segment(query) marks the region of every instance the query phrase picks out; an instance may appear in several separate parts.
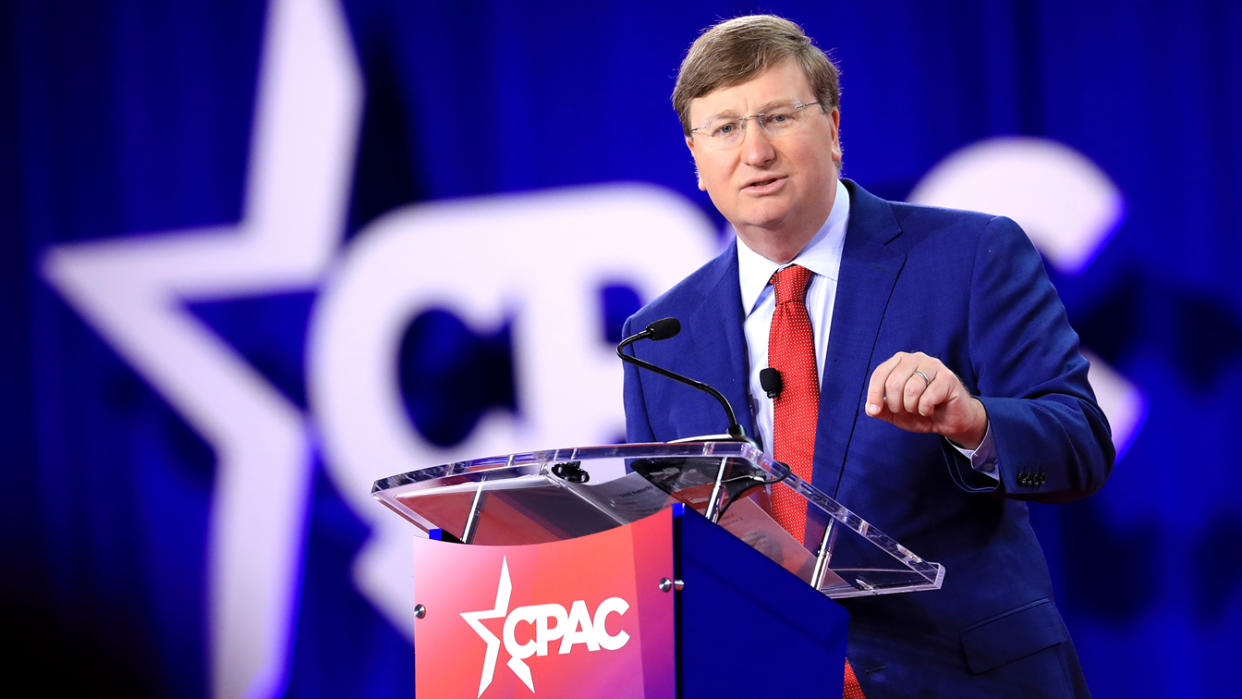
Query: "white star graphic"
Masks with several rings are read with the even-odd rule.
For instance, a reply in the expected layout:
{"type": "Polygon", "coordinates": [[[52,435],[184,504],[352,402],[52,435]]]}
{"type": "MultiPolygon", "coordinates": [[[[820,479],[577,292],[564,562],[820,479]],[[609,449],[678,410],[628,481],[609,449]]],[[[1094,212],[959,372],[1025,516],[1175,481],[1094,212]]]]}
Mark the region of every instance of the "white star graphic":
{"type": "Polygon", "coordinates": [[[65,245],[50,249],[43,261],[43,276],[212,446],[218,462],[209,526],[208,604],[213,697],[272,696],[281,694],[298,576],[311,463],[305,416],[236,352],[184,309],[189,300],[234,298],[310,288],[317,284],[341,241],[351,179],[362,84],[345,22],[333,0],[274,0],[270,4],[257,97],[243,221],[206,229],[170,231],[141,239],[65,245]]]}
{"type": "MultiPolygon", "coordinates": [[[[506,559],[502,559],[502,565],[494,607],[490,610],[460,613],[461,616],[486,643],[485,657],[482,669],[478,693],[480,697],[492,682],[500,644],[500,639],[482,624],[480,620],[502,618],[507,616],[512,587],[506,559]]],[[[534,692],[533,681],[529,667],[524,662],[512,657],[507,665],[530,690],[534,692]]]]}
{"type": "MultiPolygon", "coordinates": [[[[715,234],[698,209],[682,198],[650,186],[602,186],[446,203],[395,211],[371,224],[346,251],[341,248],[363,88],[347,27],[334,0],[273,0],[268,12],[242,221],[235,224],[50,248],[43,260],[43,276],[212,447],[217,465],[209,522],[207,599],[211,693],[214,697],[275,696],[283,692],[303,546],[312,444],[319,443],[342,498],[372,524],[372,537],[354,561],[357,587],[407,636],[413,600],[408,525],[374,505],[365,486],[384,473],[490,453],[615,433],[622,416],[615,356],[595,335],[599,283],[625,277],[645,297],[654,297],[714,254],[715,234]],[[514,343],[525,415],[520,421],[489,414],[466,441],[446,451],[422,442],[406,424],[391,369],[396,335],[413,310],[457,298],[456,314],[486,328],[518,307],[514,343]],[[307,337],[307,396],[313,415],[304,414],[231,347],[185,309],[186,302],[267,295],[305,289],[319,290],[307,337]],[[483,249],[494,253],[474,261],[489,284],[470,283],[442,260],[471,258],[483,249]],[[552,262],[569,273],[530,279],[529,269],[552,262]],[[646,252],[656,246],[665,253],[655,263],[646,252]],[[426,240],[436,240],[437,257],[427,255],[426,240]],[[562,339],[552,349],[545,345],[550,332],[562,339]],[[589,227],[593,244],[579,245],[589,227]],[[577,395],[603,396],[584,404],[577,395]],[[545,251],[566,251],[553,261],[545,251]]],[[[528,665],[512,657],[507,666],[532,688],[528,665]]]]}

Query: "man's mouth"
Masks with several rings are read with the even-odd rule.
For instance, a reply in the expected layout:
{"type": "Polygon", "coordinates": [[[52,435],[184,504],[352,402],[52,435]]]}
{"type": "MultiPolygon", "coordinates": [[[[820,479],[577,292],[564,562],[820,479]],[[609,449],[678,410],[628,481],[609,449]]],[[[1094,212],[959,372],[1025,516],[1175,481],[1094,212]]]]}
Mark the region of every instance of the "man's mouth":
{"type": "Polygon", "coordinates": [[[784,176],[774,176],[766,178],[754,180],[746,184],[744,189],[749,190],[761,190],[772,186],[784,179],[784,176]]]}

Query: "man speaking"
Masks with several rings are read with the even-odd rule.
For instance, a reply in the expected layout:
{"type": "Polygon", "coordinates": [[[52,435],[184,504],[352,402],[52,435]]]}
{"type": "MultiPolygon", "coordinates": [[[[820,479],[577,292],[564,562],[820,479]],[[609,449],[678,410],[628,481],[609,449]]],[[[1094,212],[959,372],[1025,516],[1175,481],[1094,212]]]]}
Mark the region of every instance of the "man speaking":
{"type": "MultiPolygon", "coordinates": [[[[838,70],[795,23],[773,16],[747,16],[723,22],[703,32],[683,60],[672,97],[703,188],[737,234],[734,245],[626,321],[626,336],[662,317],[677,317],[686,329],[675,340],[637,345],[640,357],[721,388],[765,449],[845,505],[947,571],[942,590],[841,601],[851,613],[845,693],[870,696],[1082,696],[1088,693],[1071,639],[1053,601],[1049,573],[1023,501],[1064,502],[1089,495],[1106,481],[1114,461],[1109,428],[1087,381],[1088,365],[1038,255],[1018,226],[1007,218],[885,201],[840,176],[841,158],[838,70]],[[778,371],[779,392],[760,382],[778,371]]],[[[626,365],[625,403],[629,441],[661,441],[725,431],[718,405],[699,391],[626,365]]],[[[796,537],[805,536],[805,510],[775,502],[774,517],[796,537]]]]}

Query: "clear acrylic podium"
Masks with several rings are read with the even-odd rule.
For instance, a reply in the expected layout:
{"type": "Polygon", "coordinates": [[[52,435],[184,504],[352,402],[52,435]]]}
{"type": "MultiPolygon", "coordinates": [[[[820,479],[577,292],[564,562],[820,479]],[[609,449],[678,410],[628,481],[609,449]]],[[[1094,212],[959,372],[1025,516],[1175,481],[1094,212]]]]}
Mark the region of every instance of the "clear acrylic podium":
{"type": "Polygon", "coordinates": [[[678,502],[686,504],[826,595],[834,598],[938,589],[943,581],[944,567],[921,558],[749,443],[726,441],[661,444],[633,444],[536,451],[441,465],[385,478],[374,483],[372,495],[424,532],[440,529],[453,541],[491,545],[535,544],[591,534],[634,522],[678,502]],[[765,506],[772,489],[791,488],[807,501],[808,531],[805,542],[796,541],[768,515],[765,506]]]}
{"type": "Polygon", "coordinates": [[[839,696],[849,615],[829,599],[939,589],[945,572],[940,564],[924,560],[745,441],[698,441],[555,449],[451,463],[384,478],[373,484],[372,495],[425,534],[415,538],[415,647],[417,696],[528,696],[519,684],[540,696],[696,697],[703,696],[839,696]],[[807,503],[807,532],[802,542],[787,533],[768,513],[769,497],[779,489],[792,489],[807,503]]]}

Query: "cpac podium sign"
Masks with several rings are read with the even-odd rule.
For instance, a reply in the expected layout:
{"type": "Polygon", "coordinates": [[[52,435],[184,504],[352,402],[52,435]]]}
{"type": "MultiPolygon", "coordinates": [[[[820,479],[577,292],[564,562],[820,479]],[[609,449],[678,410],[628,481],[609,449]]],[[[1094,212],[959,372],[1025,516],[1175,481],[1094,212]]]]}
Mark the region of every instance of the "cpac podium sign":
{"type": "Polygon", "coordinates": [[[605,696],[658,698],[675,696],[674,655],[674,597],[671,584],[659,585],[673,576],[672,512],[667,509],[630,525],[568,540],[516,546],[455,546],[431,539],[415,540],[416,613],[415,627],[417,697],[605,696]]]}

